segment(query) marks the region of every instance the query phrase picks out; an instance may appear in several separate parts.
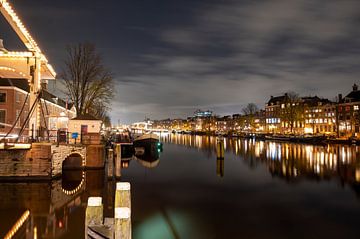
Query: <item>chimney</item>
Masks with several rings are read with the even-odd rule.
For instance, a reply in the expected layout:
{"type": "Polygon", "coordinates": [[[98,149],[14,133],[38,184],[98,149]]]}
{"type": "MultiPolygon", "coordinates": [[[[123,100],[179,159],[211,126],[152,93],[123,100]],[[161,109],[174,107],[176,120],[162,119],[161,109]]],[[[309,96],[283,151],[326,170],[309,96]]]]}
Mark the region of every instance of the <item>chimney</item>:
{"type": "Polygon", "coordinates": [[[342,101],[342,94],[338,94],[338,103],[341,103],[342,101]]]}
{"type": "Polygon", "coordinates": [[[5,48],[3,44],[3,39],[0,39],[0,51],[1,51],[5,53],[9,52],[5,49],[5,48]]]}
{"type": "Polygon", "coordinates": [[[354,84],[353,87],[353,91],[358,91],[358,85],[354,84]]]}
{"type": "Polygon", "coordinates": [[[273,99],[273,96],[271,94],[271,99],[273,99]]]}

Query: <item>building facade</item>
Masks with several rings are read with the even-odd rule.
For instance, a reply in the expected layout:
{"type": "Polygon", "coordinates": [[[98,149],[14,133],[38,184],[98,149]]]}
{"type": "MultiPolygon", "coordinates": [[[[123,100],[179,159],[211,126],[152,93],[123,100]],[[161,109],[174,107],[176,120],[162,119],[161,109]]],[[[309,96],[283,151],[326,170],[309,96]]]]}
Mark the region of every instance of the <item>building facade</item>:
{"type": "Polygon", "coordinates": [[[72,104],[70,104],[52,94],[46,90],[44,85],[38,106],[41,109],[38,111],[40,127],[36,133],[34,127],[30,125],[28,117],[31,109],[29,94],[29,85],[26,79],[14,79],[0,78],[0,137],[10,139],[8,140],[19,138],[20,141],[25,141],[28,136],[35,133],[38,137],[56,141],[57,130],[67,130],[68,126],[68,120],[76,116],[76,112],[72,104]]]}

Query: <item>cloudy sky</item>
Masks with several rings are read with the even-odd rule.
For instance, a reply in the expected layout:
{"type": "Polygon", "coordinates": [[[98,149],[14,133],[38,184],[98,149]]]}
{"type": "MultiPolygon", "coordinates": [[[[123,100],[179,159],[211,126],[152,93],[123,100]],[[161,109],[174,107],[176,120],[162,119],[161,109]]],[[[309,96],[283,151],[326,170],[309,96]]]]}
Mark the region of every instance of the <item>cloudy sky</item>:
{"type": "MultiPolygon", "coordinates": [[[[333,99],[339,93],[345,94],[350,91],[352,84],[360,82],[360,0],[249,0],[245,1],[209,0],[151,0],[55,1],[35,0],[29,1],[11,0],[18,13],[58,72],[60,72],[65,58],[64,49],[66,45],[86,41],[95,43],[105,62],[115,74],[116,92],[111,114],[114,123],[120,121],[126,123],[143,120],[145,116],[154,119],[185,117],[191,115],[198,108],[212,110],[219,115],[238,113],[245,104],[253,102],[262,107],[271,95],[278,95],[288,91],[294,91],[304,95],[316,95],[333,99]]],[[[0,21],[1,36],[7,48],[11,50],[22,47],[2,17],[0,21]]]]}

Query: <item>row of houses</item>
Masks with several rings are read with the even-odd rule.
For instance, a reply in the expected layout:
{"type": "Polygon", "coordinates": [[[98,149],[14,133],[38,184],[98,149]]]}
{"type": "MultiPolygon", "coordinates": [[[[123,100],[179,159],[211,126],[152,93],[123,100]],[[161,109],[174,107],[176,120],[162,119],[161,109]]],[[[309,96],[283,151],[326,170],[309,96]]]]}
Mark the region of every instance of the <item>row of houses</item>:
{"type": "Polygon", "coordinates": [[[30,87],[27,79],[15,78],[2,78],[0,74],[0,138],[9,140],[13,139],[17,139],[21,142],[28,141],[29,137],[33,139],[35,134],[38,141],[42,140],[67,142],[80,143],[80,139],[84,143],[85,139],[91,143],[97,142],[101,139],[99,134],[102,121],[90,115],[85,115],[77,116],[75,108],[73,104],[62,99],[54,95],[47,88],[47,84],[43,83],[38,106],[40,109],[39,126],[36,130],[29,122],[29,113],[31,110],[29,95],[30,87]]]}
{"type": "Polygon", "coordinates": [[[208,133],[221,132],[225,133],[234,132],[288,134],[294,134],[298,135],[309,134],[319,134],[337,137],[360,137],[359,131],[360,119],[359,109],[360,105],[360,93],[358,85],[354,84],[351,91],[344,98],[340,93],[335,101],[315,96],[311,96],[301,97],[293,93],[286,93],[277,97],[271,96],[264,108],[257,111],[252,114],[235,114],[221,117],[215,115],[210,111],[203,111],[197,110],[192,117],[185,119],[177,119],[155,120],[153,124],[153,128],[163,128],[171,130],[182,131],[210,132],[208,133]]]}

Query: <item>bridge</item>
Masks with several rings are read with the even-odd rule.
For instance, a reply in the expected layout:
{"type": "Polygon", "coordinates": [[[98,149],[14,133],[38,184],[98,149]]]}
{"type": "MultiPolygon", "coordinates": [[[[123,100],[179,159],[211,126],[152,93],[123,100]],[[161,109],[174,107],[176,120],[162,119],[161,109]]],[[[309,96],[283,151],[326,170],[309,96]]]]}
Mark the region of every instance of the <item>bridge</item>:
{"type": "Polygon", "coordinates": [[[9,51],[4,48],[1,39],[0,50],[0,77],[3,78],[27,79],[30,87],[30,100],[31,112],[29,112],[30,119],[29,120],[29,125],[33,128],[29,131],[29,135],[33,131],[34,133],[38,132],[40,125],[41,112],[40,105],[37,99],[41,89],[41,83],[55,79],[56,73],[52,66],[48,62],[46,57],[41,50],[37,43],[31,35],[12,7],[7,0],[0,0],[0,11],[6,20],[24,44],[27,50],[28,51],[9,51]]]}
{"type": "Polygon", "coordinates": [[[105,160],[104,157],[104,145],[82,145],[68,144],[60,145],[49,143],[32,143],[31,149],[11,150],[0,150],[0,180],[13,179],[19,179],[20,180],[25,177],[29,179],[48,179],[55,178],[61,175],[64,168],[71,169],[98,168],[103,168],[105,160]]]}

